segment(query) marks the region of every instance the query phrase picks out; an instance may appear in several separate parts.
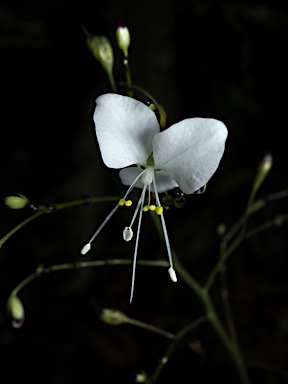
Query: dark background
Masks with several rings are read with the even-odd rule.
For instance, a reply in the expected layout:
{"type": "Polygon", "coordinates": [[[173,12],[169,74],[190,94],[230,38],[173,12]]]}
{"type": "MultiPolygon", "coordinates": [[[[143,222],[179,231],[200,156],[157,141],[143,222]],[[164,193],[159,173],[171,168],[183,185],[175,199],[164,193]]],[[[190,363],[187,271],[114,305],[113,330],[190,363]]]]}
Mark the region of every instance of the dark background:
{"type": "MultiPolygon", "coordinates": [[[[183,210],[171,209],[165,214],[170,238],[181,262],[199,282],[203,282],[218,258],[217,226],[223,222],[229,228],[244,211],[258,163],[269,150],[273,154],[274,166],[267,180],[259,192],[260,197],[287,188],[287,55],[288,27],[287,8],[282,1],[160,1],[156,2],[118,1],[7,1],[0,2],[0,130],[1,198],[16,192],[24,193],[35,205],[78,200],[84,193],[92,196],[121,195],[125,191],[116,172],[105,168],[100,158],[92,121],[95,97],[110,90],[106,76],[87,48],[81,24],[93,34],[105,34],[113,43],[116,61],[115,74],[117,81],[124,80],[119,53],[115,45],[114,32],[118,20],[128,24],[131,34],[131,61],[133,82],[149,91],[167,110],[169,124],[190,117],[212,117],[224,121],[229,131],[226,151],[220,166],[204,194],[189,196],[183,210]]],[[[3,246],[0,257],[0,326],[1,382],[49,383],[93,382],[98,383],[133,382],[135,373],[141,370],[153,371],[168,345],[162,337],[128,325],[112,327],[98,321],[98,309],[104,307],[118,308],[132,317],[175,332],[204,313],[197,298],[181,280],[175,285],[171,284],[166,270],[138,267],[133,306],[129,304],[131,267],[107,267],[55,273],[32,282],[19,295],[25,306],[26,320],[22,329],[13,330],[6,315],[6,301],[12,289],[40,264],[48,265],[80,260],[79,250],[114,205],[109,203],[83,207],[73,208],[42,217],[20,231],[3,246]]],[[[227,273],[231,304],[242,351],[248,363],[261,362],[285,369],[288,355],[287,225],[260,234],[249,240],[235,252],[229,261],[227,273]]],[[[159,383],[238,383],[233,363],[208,324],[189,334],[188,341],[201,341],[202,353],[197,353],[182,342],[159,378],[159,383]]],[[[94,251],[86,259],[129,258],[133,256],[133,243],[123,244],[122,229],[130,219],[130,212],[119,210],[94,244],[94,251]]],[[[141,232],[139,259],[166,259],[166,250],[157,238],[152,222],[146,217],[141,232]]],[[[3,235],[31,213],[27,210],[13,211],[2,205],[0,209],[0,230],[3,235]]],[[[288,210],[284,199],[269,205],[252,219],[251,226],[256,226],[288,210]]],[[[283,377],[250,366],[252,383],[284,383],[283,377]]],[[[215,305],[221,317],[223,312],[218,283],[213,288],[215,305]]]]}

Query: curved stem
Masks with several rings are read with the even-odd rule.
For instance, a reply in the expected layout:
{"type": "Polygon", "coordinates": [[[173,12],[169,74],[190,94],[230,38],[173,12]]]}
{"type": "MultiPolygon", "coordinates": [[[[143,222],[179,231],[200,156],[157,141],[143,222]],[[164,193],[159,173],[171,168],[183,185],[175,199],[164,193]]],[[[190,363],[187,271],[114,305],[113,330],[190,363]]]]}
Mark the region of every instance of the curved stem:
{"type": "Polygon", "coordinates": [[[227,333],[220,320],[215,310],[209,295],[207,289],[201,287],[192,277],[179,262],[176,257],[174,252],[174,258],[175,268],[186,284],[192,288],[202,303],[205,309],[207,318],[213,327],[217,334],[220,339],[233,360],[243,384],[249,384],[249,379],[248,375],[241,352],[237,344],[232,341],[227,333]]]}
{"type": "MultiPolygon", "coordinates": [[[[44,214],[48,214],[64,209],[76,206],[83,205],[87,204],[87,199],[82,199],[65,203],[53,204],[45,206],[41,205],[37,207],[36,206],[37,212],[32,215],[13,228],[13,229],[0,239],[0,249],[6,241],[20,229],[37,218],[44,214]]],[[[109,202],[118,201],[120,197],[110,196],[108,197],[94,197],[89,199],[89,203],[109,202]]]]}
{"type": "MultiPolygon", "coordinates": [[[[67,263],[63,264],[53,265],[45,267],[41,265],[37,268],[35,272],[34,272],[28,276],[17,285],[12,292],[17,295],[26,285],[38,277],[42,276],[51,272],[67,270],[76,269],[96,267],[107,266],[124,265],[128,265],[132,264],[132,260],[128,259],[111,259],[109,260],[86,261],[71,263],[67,263]]],[[[138,260],[136,264],[144,266],[162,267],[166,267],[170,264],[166,261],[138,260]]]]}
{"type": "Polygon", "coordinates": [[[207,316],[203,316],[189,324],[174,335],[174,338],[171,344],[170,344],[161,360],[151,377],[153,383],[155,382],[164,367],[168,361],[170,357],[180,340],[193,329],[197,327],[207,320],[207,316]]]}
{"type": "Polygon", "coordinates": [[[48,207],[46,211],[46,209],[37,210],[39,211],[37,212],[23,221],[15,227],[3,237],[0,240],[0,249],[7,240],[20,229],[26,225],[27,224],[34,220],[48,211],[49,210],[48,207]]]}

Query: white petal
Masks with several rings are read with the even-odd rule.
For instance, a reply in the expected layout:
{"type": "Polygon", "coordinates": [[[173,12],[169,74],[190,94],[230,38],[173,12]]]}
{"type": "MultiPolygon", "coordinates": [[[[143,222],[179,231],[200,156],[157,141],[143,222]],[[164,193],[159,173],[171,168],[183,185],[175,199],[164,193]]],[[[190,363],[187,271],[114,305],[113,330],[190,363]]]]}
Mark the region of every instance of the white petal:
{"type": "Polygon", "coordinates": [[[227,135],[227,130],[224,124],[218,120],[199,118],[190,118],[182,121],[172,126],[166,130],[156,135],[153,140],[153,150],[155,167],[165,170],[178,184],[182,191],[187,194],[192,193],[207,183],[216,170],[223,154],[227,135]]]}
{"type": "MultiPolygon", "coordinates": [[[[178,184],[164,171],[157,171],[155,173],[157,189],[159,193],[163,192],[168,191],[178,186],[178,184]]],[[[143,169],[136,167],[131,167],[123,169],[119,172],[120,179],[121,177],[121,182],[125,185],[130,186],[141,172],[143,172],[143,169]]],[[[141,180],[141,178],[133,185],[138,188],[143,189],[144,185],[141,180]]],[[[154,193],[154,187],[152,183],[150,186],[150,190],[154,193]]]]}
{"type": "Polygon", "coordinates": [[[99,144],[102,157],[105,165],[111,168],[121,168],[135,164],[140,164],[144,165],[152,151],[152,140],[155,134],[159,132],[160,128],[154,112],[142,103],[129,97],[123,96],[116,94],[105,94],[96,99],[96,107],[94,115],[94,120],[96,128],[96,134],[99,144]]]}

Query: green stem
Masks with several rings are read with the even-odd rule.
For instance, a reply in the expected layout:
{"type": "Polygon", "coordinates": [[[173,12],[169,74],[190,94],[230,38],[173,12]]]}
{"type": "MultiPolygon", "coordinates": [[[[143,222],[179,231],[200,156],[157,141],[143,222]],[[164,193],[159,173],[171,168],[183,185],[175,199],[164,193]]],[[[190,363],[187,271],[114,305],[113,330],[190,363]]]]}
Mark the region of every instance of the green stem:
{"type": "Polygon", "coordinates": [[[220,274],[221,296],[224,310],[224,314],[226,319],[228,329],[230,336],[235,344],[239,347],[238,339],[233,318],[229,301],[229,294],[227,286],[226,265],[222,263],[222,267],[219,272],[220,272],[220,274]]]}
{"type": "Polygon", "coordinates": [[[24,226],[37,218],[42,215],[48,212],[49,211],[48,207],[47,209],[39,209],[38,212],[37,212],[23,221],[15,227],[3,237],[2,238],[0,241],[0,249],[7,240],[20,229],[24,226]]]}
{"type": "Polygon", "coordinates": [[[242,233],[240,233],[228,248],[224,251],[208,277],[205,286],[206,289],[209,290],[214,282],[223,264],[241,243],[247,238],[249,238],[259,233],[272,227],[276,227],[280,226],[285,223],[288,219],[288,214],[284,214],[280,215],[277,215],[274,219],[262,224],[262,225],[256,227],[246,233],[244,237],[242,233]]]}
{"type": "Polygon", "coordinates": [[[183,267],[176,258],[174,252],[174,262],[175,268],[181,277],[186,283],[195,292],[202,303],[206,311],[206,315],[211,324],[228,352],[233,360],[238,372],[241,379],[241,384],[249,384],[249,379],[248,374],[245,366],[241,352],[237,345],[231,340],[225,329],[219,319],[213,305],[208,292],[207,289],[201,287],[187,271],[183,267]]]}
{"type": "Polygon", "coordinates": [[[157,381],[156,380],[164,367],[168,361],[170,357],[180,340],[193,329],[197,327],[207,320],[207,316],[202,316],[204,317],[201,317],[189,324],[184,328],[175,334],[172,342],[169,346],[157,367],[156,368],[152,376],[151,377],[153,383],[157,381]]]}
{"type": "MultiPolygon", "coordinates": [[[[41,205],[37,207],[37,212],[32,215],[16,226],[1,239],[0,240],[0,249],[7,240],[20,229],[43,214],[53,213],[53,212],[72,207],[87,204],[87,199],[83,199],[70,202],[56,204],[52,204],[47,206],[43,206],[41,205]]],[[[89,203],[109,202],[118,201],[120,197],[110,196],[108,197],[94,197],[89,199],[89,203]]]]}
{"type": "Polygon", "coordinates": [[[174,339],[174,334],[173,334],[155,326],[133,319],[129,318],[127,318],[126,323],[145,329],[163,336],[168,338],[170,339],[174,339]]]}
{"type": "Polygon", "coordinates": [[[116,94],[117,90],[117,89],[113,73],[112,69],[111,71],[108,71],[106,72],[108,76],[111,87],[114,93],[115,92],[116,94]]]}
{"type": "MultiPolygon", "coordinates": [[[[23,280],[13,289],[12,293],[18,294],[20,290],[24,288],[30,282],[38,277],[42,276],[51,272],[76,269],[96,267],[106,266],[127,265],[131,265],[133,260],[127,259],[107,259],[109,260],[86,261],[71,263],[53,265],[45,267],[41,265],[36,269],[36,271],[31,274],[23,280]]],[[[144,266],[162,267],[166,267],[170,264],[166,261],[142,260],[138,260],[136,264],[144,266]]]]}

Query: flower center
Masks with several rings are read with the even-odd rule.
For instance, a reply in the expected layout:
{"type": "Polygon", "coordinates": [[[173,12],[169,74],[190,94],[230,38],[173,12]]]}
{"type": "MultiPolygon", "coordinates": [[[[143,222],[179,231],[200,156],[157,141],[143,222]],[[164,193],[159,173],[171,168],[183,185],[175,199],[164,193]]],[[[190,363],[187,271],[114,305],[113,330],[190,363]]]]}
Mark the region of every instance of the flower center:
{"type": "Polygon", "coordinates": [[[150,166],[148,166],[145,171],[142,175],[141,180],[144,185],[146,185],[146,186],[151,184],[153,180],[154,174],[154,168],[150,166]]]}

